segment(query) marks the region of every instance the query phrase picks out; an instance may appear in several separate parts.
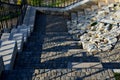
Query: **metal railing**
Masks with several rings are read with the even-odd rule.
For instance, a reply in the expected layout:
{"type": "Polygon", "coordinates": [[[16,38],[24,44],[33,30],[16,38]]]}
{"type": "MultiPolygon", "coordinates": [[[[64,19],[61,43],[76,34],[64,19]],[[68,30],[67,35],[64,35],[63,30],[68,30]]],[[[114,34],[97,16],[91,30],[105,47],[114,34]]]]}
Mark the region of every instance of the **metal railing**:
{"type": "Polygon", "coordinates": [[[81,1],[84,1],[82,0],[0,0],[2,2],[14,4],[18,4],[16,5],[24,3],[28,5],[40,7],[49,7],[60,8],[64,8],[68,6],[72,5],[81,1]]]}
{"type": "Polygon", "coordinates": [[[13,29],[11,28],[18,26],[16,25],[22,24],[23,19],[25,14],[26,6],[22,5],[10,4],[11,3],[0,2],[0,33],[4,32],[4,30],[9,29],[13,29]]]}
{"type": "Polygon", "coordinates": [[[81,0],[28,0],[26,1],[28,5],[40,7],[49,7],[60,8],[64,8],[68,6],[72,5],[78,2],[83,1],[81,0]]]}

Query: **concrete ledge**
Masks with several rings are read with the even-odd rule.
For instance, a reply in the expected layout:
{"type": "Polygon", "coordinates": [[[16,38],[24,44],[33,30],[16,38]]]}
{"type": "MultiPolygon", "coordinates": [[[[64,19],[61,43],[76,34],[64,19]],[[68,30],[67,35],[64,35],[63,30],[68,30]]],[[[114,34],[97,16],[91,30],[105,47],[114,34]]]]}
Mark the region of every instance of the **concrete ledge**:
{"type": "Polygon", "coordinates": [[[1,74],[4,69],[4,65],[3,60],[1,55],[0,57],[0,77],[1,75],[1,74]]]}
{"type": "Polygon", "coordinates": [[[5,41],[9,40],[10,34],[11,33],[2,33],[1,40],[1,41],[5,41]]]}
{"type": "Polygon", "coordinates": [[[37,9],[34,7],[28,6],[27,9],[25,17],[23,23],[24,24],[30,27],[31,31],[33,31],[34,25],[36,14],[37,9]]]}
{"type": "Polygon", "coordinates": [[[18,26],[18,30],[25,29],[27,29],[28,35],[29,37],[31,32],[31,27],[29,26],[27,26],[23,24],[23,25],[18,26]]]}
{"type": "Polygon", "coordinates": [[[15,40],[17,43],[18,52],[22,52],[23,48],[24,38],[23,39],[23,34],[21,33],[16,33],[12,35],[12,40],[15,40]]]}
{"type": "Polygon", "coordinates": [[[102,68],[103,67],[101,63],[95,62],[87,62],[81,63],[83,62],[79,63],[76,62],[71,64],[71,68],[102,68]]]}
{"type": "Polygon", "coordinates": [[[24,42],[26,42],[28,37],[28,29],[21,29],[23,28],[19,29],[19,31],[18,32],[23,34],[24,40],[24,42]]]}
{"type": "Polygon", "coordinates": [[[0,54],[3,58],[3,61],[5,66],[5,70],[12,70],[13,68],[14,63],[17,52],[17,45],[15,41],[14,40],[10,40],[8,41],[4,41],[1,43],[0,54]]]}

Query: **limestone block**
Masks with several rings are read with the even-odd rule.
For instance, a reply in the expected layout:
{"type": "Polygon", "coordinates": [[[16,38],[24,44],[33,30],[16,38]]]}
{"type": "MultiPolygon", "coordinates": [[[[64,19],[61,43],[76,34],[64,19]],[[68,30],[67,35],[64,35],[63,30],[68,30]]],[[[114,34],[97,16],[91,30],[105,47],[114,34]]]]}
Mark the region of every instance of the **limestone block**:
{"type": "Polygon", "coordinates": [[[24,39],[23,38],[23,34],[21,33],[16,33],[12,35],[12,40],[15,40],[17,43],[18,52],[21,52],[23,48],[24,39]]]}
{"type": "Polygon", "coordinates": [[[91,43],[89,43],[87,47],[87,51],[90,52],[97,52],[98,50],[96,45],[91,43]]]}
{"type": "Polygon", "coordinates": [[[30,26],[27,26],[23,24],[23,25],[18,26],[19,31],[21,29],[27,29],[28,33],[28,36],[30,36],[31,31],[30,26]]]}
{"type": "Polygon", "coordinates": [[[99,31],[100,30],[103,29],[104,24],[103,23],[99,23],[98,26],[99,31]]]}
{"type": "Polygon", "coordinates": [[[28,37],[28,29],[19,29],[19,33],[22,33],[24,37],[24,42],[26,42],[28,37]]]}
{"type": "Polygon", "coordinates": [[[85,15],[87,15],[91,14],[92,11],[91,8],[86,8],[84,9],[85,15]]]}
{"type": "Polygon", "coordinates": [[[87,29],[88,25],[87,24],[83,24],[85,25],[81,26],[81,30],[85,30],[84,31],[87,29]]]}
{"type": "Polygon", "coordinates": [[[103,1],[99,1],[98,4],[99,8],[100,8],[106,5],[107,4],[103,1]]]}
{"type": "Polygon", "coordinates": [[[84,48],[86,50],[89,43],[88,41],[82,41],[83,50],[84,48]]]}
{"type": "Polygon", "coordinates": [[[80,30],[80,34],[82,34],[86,32],[84,30],[80,30]]]}
{"type": "Polygon", "coordinates": [[[13,28],[11,31],[11,33],[17,33],[18,31],[18,29],[17,28],[13,28]]]}
{"type": "Polygon", "coordinates": [[[92,11],[96,11],[94,12],[98,11],[98,6],[96,5],[92,5],[91,7],[92,11]]]}
{"type": "Polygon", "coordinates": [[[114,7],[114,6],[113,2],[112,4],[109,4],[108,7],[114,7]]]}
{"type": "Polygon", "coordinates": [[[2,72],[3,70],[4,72],[4,65],[2,56],[0,56],[0,77],[2,72]]]}
{"type": "Polygon", "coordinates": [[[117,29],[118,29],[118,26],[114,26],[113,25],[112,30],[117,29]]]}
{"type": "Polygon", "coordinates": [[[69,30],[68,33],[73,34],[73,30],[69,30]]]}
{"type": "Polygon", "coordinates": [[[112,45],[108,44],[102,44],[97,47],[103,51],[107,51],[111,49],[112,47],[112,45]]]}
{"type": "Polygon", "coordinates": [[[9,40],[10,36],[10,33],[2,33],[1,39],[2,41],[6,41],[9,40]]]}
{"type": "Polygon", "coordinates": [[[77,20],[71,20],[72,24],[73,25],[77,25],[77,20]]]}
{"type": "Polygon", "coordinates": [[[105,16],[105,11],[98,11],[98,15],[103,16],[105,16]]]}
{"type": "Polygon", "coordinates": [[[120,10],[119,10],[115,12],[114,15],[116,18],[120,18],[120,10]]]}
{"type": "Polygon", "coordinates": [[[115,24],[114,20],[106,19],[103,19],[100,21],[104,23],[115,24]]]}
{"type": "Polygon", "coordinates": [[[77,14],[75,13],[71,13],[71,19],[73,20],[77,20],[77,14]]]}
{"type": "Polygon", "coordinates": [[[80,37],[81,41],[89,41],[90,39],[89,35],[87,34],[85,34],[80,37]]]}
{"type": "Polygon", "coordinates": [[[84,24],[80,23],[78,24],[77,25],[77,29],[81,29],[81,26],[84,24]]]}
{"type": "Polygon", "coordinates": [[[10,40],[8,41],[4,41],[1,43],[0,54],[3,58],[3,61],[5,66],[5,70],[12,70],[14,65],[15,58],[17,53],[17,45],[15,41],[14,40],[10,40]]]}
{"type": "Polygon", "coordinates": [[[90,40],[90,42],[97,43],[95,42],[99,43],[100,42],[100,38],[95,38],[91,37],[90,40]]]}
{"type": "Polygon", "coordinates": [[[69,21],[67,21],[67,26],[70,26],[71,24],[71,22],[69,21]]]}
{"type": "Polygon", "coordinates": [[[115,45],[117,41],[117,38],[112,38],[111,37],[107,38],[108,40],[108,44],[110,44],[115,45]]]}
{"type": "Polygon", "coordinates": [[[107,24],[104,29],[105,32],[108,32],[110,29],[110,24],[107,24]]]}

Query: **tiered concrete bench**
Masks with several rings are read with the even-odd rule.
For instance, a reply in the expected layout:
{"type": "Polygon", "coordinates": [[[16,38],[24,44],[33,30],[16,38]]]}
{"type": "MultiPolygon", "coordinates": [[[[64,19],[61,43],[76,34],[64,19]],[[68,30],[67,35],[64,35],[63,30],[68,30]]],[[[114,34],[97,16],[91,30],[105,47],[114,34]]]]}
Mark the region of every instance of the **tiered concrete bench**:
{"type": "Polygon", "coordinates": [[[7,41],[2,41],[0,50],[0,54],[3,58],[4,66],[5,66],[5,70],[12,70],[14,65],[15,57],[16,59],[17,49],[17,45],[15,41],[14,40],[11,40],[7,41]]]}
{"type": "Polygon", "coordinates": [[[1,75],[1,74],[4,69],[4,65],[3,60],[1,55],[0,57],[0,77],[1,75]]]}
{"type": "Polygon", "coordinates": [[[18,51],[21,52],[22,51],[23,43],[24,42],[23,39],[23,33],[17,33],[13,32],[11,33],[3,33],[1,37],[1,41],[5,41],[14,40],[17,42],[18,51]]]}
{"type": "Polygon", "coordinates": [[[24,41],[23,36],[23,34],[21,33],[16,33],[12,35],[12,40],[15,40],[17,43],[18,52],[22,52],[23,48],[24,41]]]}
{"type": "MultiPolygon", "coordinates": [[[[28,37],[29,37],[31,33],[33,30],[35,18],[36,13],[36,9],[33,8],[29,6],[27,10],[27,12],[23,22],[23,25],[19,25],[17,28],[13,28],[10,33],[3,33],[1,37],[1,43],[0,52],[0,56],[4,57],[3,58],[3,62],[5,67],[5,70],[9,70],[13,69],[14,63],[16,56],[17,52],[21,52],[22,51],[24,42],[26,42],[28,37]]],[[[2,71],[2,68],[0,68],[0,71],[2,71]]],[[[1,62],[0,63],[1,66],[1,62]]],[[[1,58],[0,60],[1,61],[1,58]]]]}
{"type": "Polygon", "coordinates": [[[25,17],[23,23],[24,24],[28,26],[30,26],[30,30],[33,31],[34,27],[35,17],[36,13],[36,9],[30,6],[28,6],[27,9],[25,17]]]}
{"type": "Polygon", "coordinates": [[[20,25],[20,26],[17,27],[19,28],[14,28],[11,30],[11,34],[14,34],[19,33],[23,34],[24,42],[26,42],[28,37],[29,35],[30,37],[31,30],[29,29],[32,29],[28,26],[24,25],[20,25]]]}

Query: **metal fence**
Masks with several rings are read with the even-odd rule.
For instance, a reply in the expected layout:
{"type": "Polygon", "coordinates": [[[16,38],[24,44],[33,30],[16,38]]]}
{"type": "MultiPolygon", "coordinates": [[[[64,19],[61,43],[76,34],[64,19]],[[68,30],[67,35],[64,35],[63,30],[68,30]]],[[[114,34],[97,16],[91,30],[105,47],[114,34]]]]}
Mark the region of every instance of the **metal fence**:
{"type": "Polygon", "coordinates": [[[62,8],[72,5],[81,1],[84,1],[82,0],[0,0],[2,2],[15,4],[19,5],[23,3],[27,4],[28,5],[40,7],[49,7],[62,8]]]}
{"type": "Polygon", "coordinates": [[[55,7],[59,8],[63,8],[74,4],[83,0],[28,0],[26,1],[28,5],[42,7],[54,7],[57,8],[55,7]]]}
{"type": "Polygon", "coordinates": [[[9,30],[13,28],[14,27],[15,27],[20,24],[22,24],[23,19],[25,12],[26,7],[21,5],[17,5],[8,3],[0,2],[0,33],[5,32],[3,31],[9,29],[9,30]]]}

